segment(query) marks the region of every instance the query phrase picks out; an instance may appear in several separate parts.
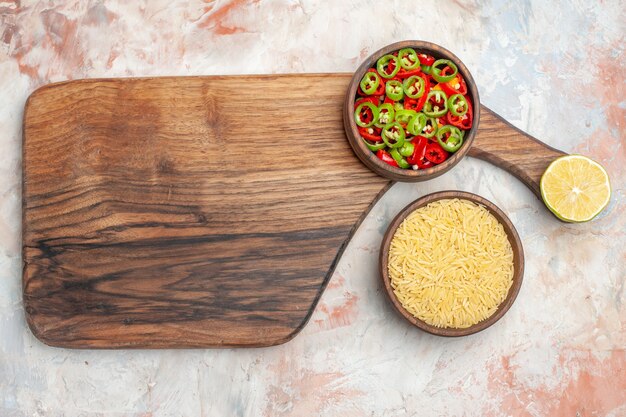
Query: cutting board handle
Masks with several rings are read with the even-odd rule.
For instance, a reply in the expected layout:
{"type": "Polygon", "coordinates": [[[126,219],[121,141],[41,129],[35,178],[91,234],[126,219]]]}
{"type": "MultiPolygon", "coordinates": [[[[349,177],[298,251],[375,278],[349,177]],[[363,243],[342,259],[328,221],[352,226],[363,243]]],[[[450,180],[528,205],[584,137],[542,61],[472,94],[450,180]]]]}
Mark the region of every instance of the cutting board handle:
{"type": "Polygon", "coordinates": [[[468,155],[477,158],[485,160],[506,170],[517,177],[525,184],[541,199],[540,180],[548,165],[557,158],[567,154],[545,144],[520,130],[486,107],[481,104],[480,122],[476,137],[468,155]]]}

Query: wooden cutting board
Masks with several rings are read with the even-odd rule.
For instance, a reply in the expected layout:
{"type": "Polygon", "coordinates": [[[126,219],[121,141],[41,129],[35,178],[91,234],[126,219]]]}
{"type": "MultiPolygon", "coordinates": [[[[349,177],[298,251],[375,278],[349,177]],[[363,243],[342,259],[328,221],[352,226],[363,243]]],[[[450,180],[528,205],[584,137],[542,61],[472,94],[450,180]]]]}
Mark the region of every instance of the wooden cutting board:
{"type": "MultiPolygon", "coordinates": [[[[76,348],[156,348],[266,346],[287,342],[304,327],[323,291],[347,242],[371,207],[391,184],[368,170],[352,153],[344,133],[340,110],[351,74],[314,75],[179,77],[143,79],[82,80],[45,86],[32,94],[25,108],[23,155],[23,292],[27,321],[34,334],[47,345],[76,348]]],[[[517,130],[483,107],[479,131],[470,154],[493,162],[513,172],[538,194],[538,179],[550,161],[561,154],[517,130]]]]}

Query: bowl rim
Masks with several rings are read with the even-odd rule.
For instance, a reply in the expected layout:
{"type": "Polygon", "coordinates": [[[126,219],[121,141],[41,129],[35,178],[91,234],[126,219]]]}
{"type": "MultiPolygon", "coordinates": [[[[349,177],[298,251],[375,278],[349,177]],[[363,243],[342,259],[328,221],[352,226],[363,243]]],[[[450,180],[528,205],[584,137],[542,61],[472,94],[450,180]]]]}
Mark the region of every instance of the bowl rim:
{"type": "Polygon", "coordinates": [[[450,337],[464,336],[477,333],[491,326],[503,317],[513,304],[520,290],[524,273],[524,253],[521,240],[513,224],[505,213],[492,202],[481,196],[469,192],[449,190],[432,193],[421,197],[404,207],[395,217],[389,225],[381,243],[379,259],[380,276],[389,299],[397,312],[409,322],[422,330],[434,335],[450,337]],[[388,274],[388,254],[391,241],[398,227],[410,213],[432,202],[441,200],[455,198],[467,200],[485,206],[503,226],[513,250],[514,260],[514,266],[513,283],[505,299],[498,307],[495,313],[486,319],[467,328],[460,329],[454,328],[441,328],[433,326],[415,317],[403,307],[393,291],[388,274]]]}
{"type": "Polygon", "coordinates": [[[343,116],[344,128],[349,142],[356,155],[366,166],[379,175],[396,181],[409,182],[423,181],[440,176],[455,166],[468,152],[474,140],[479,125],[480,113],[480,101],[477,86],[471,74],[466,66],[455,54],[439,45],[431,42],[419,40],[405,40],[388,45],[376,51],[363,60],[361,64],[354,73],[350,81],[344,103],[343,116]],[[363,75],[381,56],[406,47],[414,48],[418,53],[425,51],[438,58],[450,59],[456,64],[468,87],[468,93],[471,97],[473,109],[473,118],[472,126],[467,132],[462,147],[443,163],[424,170],[403,169],[392,166],[379,160],[373,152],[367,148],[363,142],[353,119],[353,110],[358,84],[363,75]]]}

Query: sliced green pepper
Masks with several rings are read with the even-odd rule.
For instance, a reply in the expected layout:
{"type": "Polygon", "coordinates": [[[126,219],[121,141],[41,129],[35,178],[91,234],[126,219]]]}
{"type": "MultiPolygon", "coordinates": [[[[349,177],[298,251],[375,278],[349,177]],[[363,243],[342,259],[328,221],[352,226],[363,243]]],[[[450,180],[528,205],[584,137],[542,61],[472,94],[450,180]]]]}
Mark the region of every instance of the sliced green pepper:
{"type": "Polygon", "coordinates": [[[426,125],[427,118],[425,114],[419,111],[416,115],[407,126],[407,130],[413,135],[423,135],[423,130],[426,125]]]}
{"type": "Polygon", "coordinates": [[[373,144],[370,143],[366,140],[364,140],[365,143],[368,148],[372,151],[377,151],[381,149],[383,149],[387,146],[384,142],[373,144]]]}
{"type": "Polygon", "coordinates": [[[379,115],[375,126],[381,128],[385,126],[385,125],[394,121],[395,111],[393,105],[389,103],[384,103],[379,106],[378,111],[379,109],[379,115]]]}
{"type": "Polygon", "coordinates": [[[401,147],[404,143],[406,135],[404,130],[402,126],[397,122],[393,122],[384,126],[381,133],[381,136],[385,144],[391,148],[397,148],[401,147]]]}
{"type": "Polygon", "coordinates": [[[436,81],[441,82],[447,82],[453,79],[457,75],[458,71],[458,67],[451,60],[445,59],[439,59],[432,64],[431,69],[431,74],[436,81]],[[453,70],[453,74],[443,75],[441,74],[446,65],[453,70]],[[441,68],[438,67],[441,66],[441,68]]]}
{"type": "Polygon", "coordinates": [[[366,94],[370,95],[375,93],[380,83],[380,77],[376,72],[370,71],[365,74],[362,79],[360,83],[360,87],[362,91],[366,94]]]}
{"type": "Polygon", "coordinates": [[[423,78],[418,76],[412,76],[404,80],[403,85],[404,93],[410,98],[416,99],[421,97],[425,91],[425,82],[423,78]]]}
{"type": "Polygon", "coordinates": [[[377,62],[377,70],[380,75],[384,78],[393,78],[398,72],[400,68],[400,64],[398,59],[395,55],[388,54],[380,58],[377,62]]]}
{"type": "Polygon", "coordinates": [[[421,136],[423,136],[427,138],[432,138],[436,133],[438,129],[438,124],[436,119],[431,117],[427,117],[426,120],[425,126],[422,130],[421,136]]]}
{"type": "Polygon", "coordinates": [[[403,156],[407,157],[412,155],[414,151],[414,147],[413,143],[404,141],[405,142],[401,148],[399,148],[399,153],[403,156]]]}
{"type": "Polygon", "coordinates": [[[451,113],[455,116],[460,117],[466,114],[468,110],[468,104],[466,99],[463,95],[459,94],[453,94],[448,100],[448,107],[451,113]]]}
{"type": "Polygon", "coordinates": [[[460,131],[457,127],[450,125],[446,125],[439,128],[436,134],[437,141],[442,148],[448,152],[456,152],[461,146],[463,142],[463,138],[460,131]]]}
{"type": "Polygon", "coordinates": [[[412,70],[418,67],[420,63],[418,56],[415,50],[411,48],[404,48],[399,50],[398,57],[400,64],[404,69],[408,70],[412,70]]]}
{"type": "Polygon", "coordinates": [[[410,166],[406,160],[400,153],[397,149],[394,148],[390,150],[390,154],[394,160],[395,160],[399,167],[405,169],[410,167],[408,166],[410,166]]]}
{"type": "Polygon", "coordinates": [[[398,101],[402,99],[404,95],[403,86],[401,82],[396,80],[391,80],[386,83],[386,94],[390,99],[394,101],[398,101]]]}
{"type": "Polygon", "coordinates": [[[416,111],[408,109],[397,110],[395,117],[395,121],[399,123],[404,126],[408,126],[415,117],[416,117],[417,113],[416,111]]]}
{"type": "Polygon", "coordinates": [[[431,71],[432,67],[427,65],[421,65],[421,69],[423,73],[427,74],[431,74],[431,71]]]}
{"type": "Polygon", "coordinates": [[[371,102],[365,101],[358,106],[355,111],[355,120],[357,125],[361,127],[369,127],[373,125],[378,119],[378,107],[371,102]],[[371,114],[368,114],[367,110],[370,110],[371,114]]]}
{"type": "Polygon", "coordinates": [[[399,102],[395,102],[393,105],[394,108],[396,112],[399,111],[403,110],[405,108],[403,103],[399,102]]]}
{"type": "Polygon", "coordinates": [[[448,109],[447,102],[447,95],[443,91],[439,90],[431,90],[428,94],[423,110],[424,114],[430,117],[440,117],[447,113],[448,109]],[[434,98],[435,103],[431,102],[431,98],[434,98]]]}

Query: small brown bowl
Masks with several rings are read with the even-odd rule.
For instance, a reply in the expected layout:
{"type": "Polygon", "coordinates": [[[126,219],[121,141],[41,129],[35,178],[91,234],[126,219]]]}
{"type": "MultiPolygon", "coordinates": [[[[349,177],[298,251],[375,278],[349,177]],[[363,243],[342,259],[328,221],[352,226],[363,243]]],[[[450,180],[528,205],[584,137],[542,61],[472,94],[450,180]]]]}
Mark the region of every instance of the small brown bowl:
{"type": "Polygon", "coordinates": [[[388,296],[394,307],[404,318],[415,326],[427,332],[435,335],[453,337],[469,335],[484,330],[499,320],[509,309],[517,297],[523,279],[524,265],[524,256],[522,244],[515,228],[507,216],[494,204],[488,200],[472,193],[457,191],[441,191],[424,196],[405,207],[393,220],[389,226],[382,242],[379,261],[382,280],[388,296]],[[403,307],[393,291],[388,274],[388,258],[391,241],[397,229],[407,216],[417,209],[435,201],[456,198],[466,200],[482,205],[502,224],[512,247],[514,258],[514,266],[513,283],[506,298],[498,307],[495,313],[487,319],[467,328],[460,329],[454,328],[441,328],[433,326],[415,317],[403,307]]]}
{"type": "Polygon", "coordinates": [[[456,165],[467,153],[473,142],[478,127],[480,115],[479,95],[475,82],[468,69],[456,55],[441,46],[429,42],[413,40],[408,40],[389,45],[375,52],[367,58],[355,72],[350,82],[344,103],[343,118],[345,131],[349,142],[358,158],[368,167],[377,174],[395,181],[412,182],[424,181],[440,176],[456,165]],[[421,170],[405,169],[394,167],[380,160],[363,142],[354,119],[354,108],[355,98],[360,81],[367,70],[376,64],[378,59],[384,55],[408,47],[415,49],[419,53],[427,53],[438,59],[448,59],[457,64],[459,72],[464,78],[466,82],[473,109],[473,121],[471,129],[467,131],[461,148],[445,161],[431,168],[421,170]]]}

